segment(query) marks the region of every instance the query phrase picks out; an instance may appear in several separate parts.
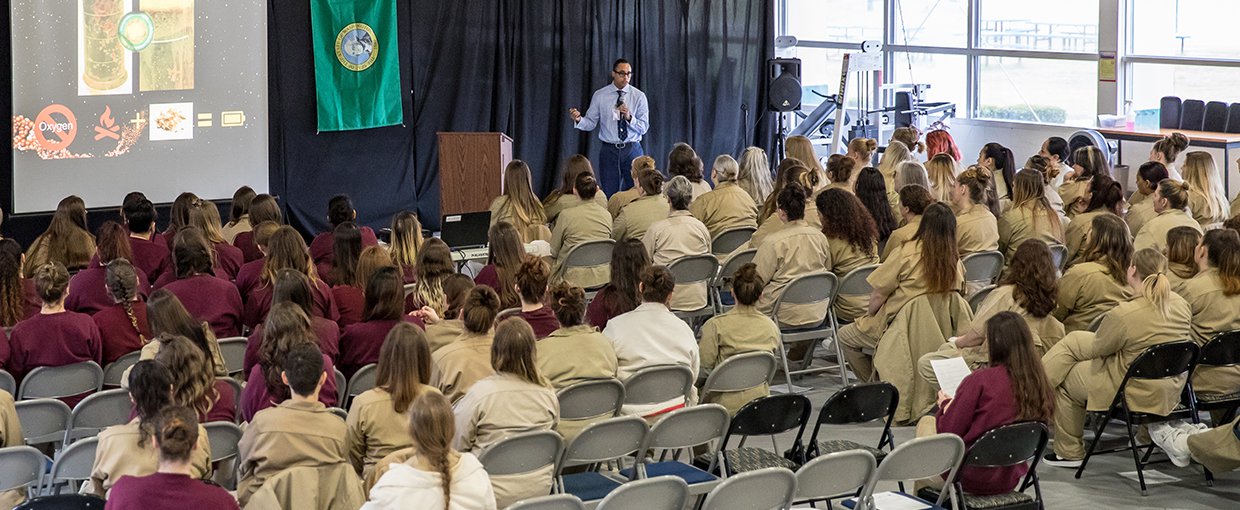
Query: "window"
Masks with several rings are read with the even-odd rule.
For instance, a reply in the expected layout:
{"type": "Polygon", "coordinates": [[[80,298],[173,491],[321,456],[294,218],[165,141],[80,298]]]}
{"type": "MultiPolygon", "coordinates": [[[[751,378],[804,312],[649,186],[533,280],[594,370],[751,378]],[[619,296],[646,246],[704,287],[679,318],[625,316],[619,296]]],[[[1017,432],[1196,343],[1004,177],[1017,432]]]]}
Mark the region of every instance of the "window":
{"type": "Polygon", "coordinates": [[[968,14],[968,0],[895,0],[893,4],[893,40],[896,45],[906,45],[954,47],[964,48],[967,44],[968,14]]]}
{"type": "Polygon", "coordinates": [[[1037,2],[1014,2],[1010,0],[978,0],[979,19],[978,36],[978,47],[1012,50],[1089,53],[1098,52],[1099,0],[1041,0],[1037,2]]]}
{"type": "Polygon", "coordinates": [[[825,99],[821,95],[830,95],[838,92],[843,56],[846,50],[829,48],[803,48],[796,49],[796,57],[802,60],[802,70],[801,81],[803,94],[802,99],[802,110],[808,112],[825,99]]]}
{"type": "Polygon", "coordinates": [[[1058,124],[1094,125],[1097,108],[1096,63],[1091,61],[1078,61],[1005,57],[980,57],[978,82],[979,100],[974,117],[981,118],[1014,120],[1058,124]]]}
{"type": "Polygon", "coordinates": [[[1131,0],[1131,51],[1137,55],[1235,59],[1240,56],[1240,40],[1234,32],[1236,19],[1240,12],[1240,3],[1233,0],[1131,0]]]}
{"type": "Polygon", "coordinates": [[[866,40],[882,41],[883,37],[884,0],[786,0],[785,18],[787,29],[785,33],[806,41],[852,42],[859,43],[866,40]]]}
{"type": "Polygon", "coordinates": [[[901,84],[916,83],[924,83],[932,86],[924,96],[925,100],[932,102],[952,101],[958,106],[957,116],[966,116],[965,106],[968,94],[967,81],[967,57],[962,55],[954,55],[915,53],[893,53],[892,82],[901,84]]]}
{"type": "Polygon", "coordinates": [[[1216,66],[1155,64],[1133,63],[1131,76],[1133,109],[1138,110],[1159,108],[1160,97],[1172,95],[1187,99],[1230,102],[1240,101],[1240,89],[1234,85],[1240,82],[1240,68],[1216,66]]]}

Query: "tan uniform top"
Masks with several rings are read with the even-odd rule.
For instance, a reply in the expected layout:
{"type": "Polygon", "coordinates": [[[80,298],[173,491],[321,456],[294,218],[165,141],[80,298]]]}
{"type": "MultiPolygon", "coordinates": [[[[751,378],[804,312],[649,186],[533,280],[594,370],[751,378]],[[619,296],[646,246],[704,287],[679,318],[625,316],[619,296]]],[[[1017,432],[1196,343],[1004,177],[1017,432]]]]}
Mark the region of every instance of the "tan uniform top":
{"type": "Polygon", "coordinates": [[[605,284],[609,281],[609,269],[607,265],[601,266],[568,269],[563,266],[564,256],[575,246],[590,241],[610,239],[612,232],[612,218],[605,208],[592,202],[564,210],[555,224],[550,243],[552,255],[555,259],[553,281],[567,280],[578,286],[590,288],[605,284]]]}
{"type": "MultiPolygon", "coordinates": [[[[739,305],[723,314],[711,318],[701,328],[700,352],[702,372],[710,372],[725,360],[735,355],[758,351],[771,352],[777,348],[780,337],[779,327],[769,318],[753,306],[739,305]]],[[[753,399],[769,395],[769,387],[764,384],[758,387],[738,392],[713,392],[703,396],[703,403],[720,403],[733,415],[744,405],[753,399]]]]}
{"type": "Polygon", "coordinates": [[[623,208],[641,196],[641,190],[637,186],[626,190],[618,192],[608,199],[607,208],[613,218],[618,216],[623,208]]]}
{"type": "Polygon", "coordinates": [[[1052,209],[1056,211],[1061,217],[1066,217],[1065,212],[1065,206],[1063,198],[1061,198],[1057,187],[1053,185],[1048,185],[1044,187],[1044,194],[1052,209]]]}
{"type": "Polygon", "coordinates": [[[1161,252],[1165,252],[1167,245],[1167,233],[1175,227],[1186,226],[1202,232],[1201,225],[1186,212],[1182,210],[1168,209],[1146,222],[1141,231],[1137,233],[1133,243],[1134,252],[1146,248],[1153,248],[1161,252]]]}
{"type": "Polygon", "coordinates": [[[1065,214],[1070,217],[1074,217],[1076,213],[1075,205],[1078,200],[1082,199],[1088,190],[1090,179],[1084,179],[1082,180],[1074,180],[1066,182],[1059,187],[1058,194],[1063,201],[1065,214]]]}
{"type": "Polygon", "coordinates": [[[1190,190],[1189,195],[1189,209],[1193,218],[1202,228],[1215,228],[1228,219],[1226,216],[1214,216],[1209,211],[1207,196],[1195,190],[1190,190]]]}
{"type": "Polygon", "coordinates": [[[497,223],[502,221],[513,225],[521,235],[524,243],[528,243],[535,240],[545,240],[544,235],[546,231],[546,218],[541,205],[536,202],[537,210],[531,213],[529,218],[522,219],[518,216],[516,207],[511,204],[507,195],[501,195],[493,200],[489,209],[491,213],[490,225],[493,226],[497,223]]]}
{"type": "MultiPolygon", "coordinates": [[[[786,223],[782,221],[776,211],[763,220],[751,238],[749,248],[758,249],[764,241],[773,234],[785,228],[786,223]]],[[[822,223],[816,205],[816,193],[806,201],[803,221],[815,229],[822,230],[822,223]]]]}
{"type": "MultiPolygon", "coordinates": [[[[1139,233],[1146,224],[1157,215],[1154,209],[1153,200],[1144,199],[1139,202],[1131,204],[1127,212],[1125,219],[1128,225],[1130,233],[1139,233]]],[[[1145,197],[1140,193],[1135,193],[1132,197],[1145,197]]]]}
{"type": "Polygon", "coordinates": [[[985,206],[973,205],[967,210],[957,213],[957,239],[959,255],[963,257],[972,253],[998,250],[1000,237],[996,218],[985,206]]]}
{"type": "Polygon", "coordinates": [[[1084,250],[1087,237],[1092,230],[1092,222],[1095,217],[1114,214],[1104,209],[1096,209],[1096,210],[1080,213],[1075,216],[1065,229],[1065,245],[1067,249],[1068,267],[1080,261],[1085,255],[1084,250]]]}
{"type": "Polygon", "coordinates": [[[615,351],[610,341],[595,328],[588,325],[570,327],[557,329],[548,336],[537,341],[535,358],[540,375],[548,379],[553,388],[558,390],[586,380],[616,377],[618,363],[615,351]]]}
{"type": "MultiPolygon", "coordinates": [[[[1185,283],[1182,297],[1186,298],[1192,312],[1191,331],[1192,338],[1199,346],[1203,346],[1219,333],[1240,329],[1240,294],[1229,296],[1225,295],[1218,269],[1212,267],[1204,270],[1185,283]]],[[[1199,393],[1210,394],[1232,394],[1240,392],[1240,367],[1216,367],[1198,366],[1193,377],[1194,390],[1199,393]]]]}
{"type": "Polygon", "coordinates": [[[508,373],[498,373],[481,380],[454,406],[457,434],[455,445],[459,451],[479,454],[489,446],[513,434],[532,431],[551,430],[559,419],[559,402],[554,392],[548,387],[532,384],[508,373]]]}
{"type": "Polygon", "coordinates": [[[493,340],[493,331],[482,335],[465,332],[456,341],[432,353],[433,371],[431,384],[436,387],[450,402],[454,402],[466,393],[477,381],[494,374],[490,359],[490,353],[493,340]]]}
{"type": "Polygon", "coordinates": [[[1229,213],[1231,217],[1236,217],[1234,216],[1240,215],[1240,196],[1236,196],[1238,197],[1233,200],[1230,205],[1230,209],[1229,213]]]}
{"type": "Polygon", "coordinates": [[[221,234],[227,244],[232,244],[237,234],[244,232],[252,231],[253,227],[250,220],[249,214],[244,214],[234,223],[225,224],[221,229],[221,234]]]}
{"type": "Polygon", "coordinates": [[[1037,210],[1033,205],[1027,204],[1018,208],[1014,207],[1005,212],[997,222],[1000,250],[1004,253],[1006,260],[1011,260],[1020,245],[1030,239],[1035,239],[1048,244],[1063,244],[1062,221],[1060,232],[1056,233],[1044,210],[1037,210]]]}
{"type": "MultiPolygon", "coordinates": [[[[880,338],[891,320],[906,303],[919,296],[931,293],[923,273],[925,267],[922,263],[922,242],[918,240],[904,243],[867,278],[867,282],[877,291],[887,295],[887,299],[876,315],[862,315],[855,322],[859,330],[869,337],[876,339],[880,338]]],[[[964,266],[958,262],[954,281],[951,288],[958,291],[963,289],[964,282],[964,266]]]]}
{"type": "Polygon", "coordinates": [[[711,185],[704,179],[700,181],[694,182],[690,181],[691,187],[691,202],[695,201],[700,197],[712,191],[711,185]]]}
{"type": "MultiPolygon", "coordinates": [[[[832,264],[830,250],[827,239],[820,230],[812,227],[801,219],[789,223],[786,227],[772,234],[758,249],[753,260],[757,267],[758,276],[766,283],[756,308],[769,315],[773,310],[775,302],[782,294],[786,286],[796,278],[808,274],[828,271],[832,264]]],[[[812,325],[821,322],[826,315],[827,308],[825,303],[781,306],[779,321],[788,326],[812,325]]]]}
{"type": "Polygon", "coordinates": [[[1165,274],[1170,282],[1172,291],[1175,292],[1183,297],[1187,297],[1186,290],[1187,283],[1198,274],[1198,268],[1195,262],[1191,264],[1186,264],[1174,262],[1169,262],[1168,266],[1168,270],[1165,274]]]}
{"type": "Polygon", "coordinates": [[[670,207],[666,199],[663,195],[642,196],[632,202],[622,210],[620,215],[615,218],[612,227],[611,237],[619,242],[628,239],[643,239],[651,224],[668,217],[670,207]]]}
{"type": "MultiPolygon", "coordinates": [[[[1087,409],[1098,411],[1107,409],[1132,362],[1150,346],[1188,339],[1191,314],[1188,302],[1171,292],[1167,301],[1168,312],[1165,316],[1156,309],[1150,300],[1142,296],[1120,303],[1103,319],[1093,342],[1093,355],[1087,409]]],[[[1171,380],[1139,381],[1130,382],[1126,394],[1131,411],[1166,415],[1178,405],[1185,377],[1181,376],[1171,380]]]]}
{"type": "MultiPolygon", "coordinates": [[[[1014,297],[1015,285],[1003,285],[991,292],[979,307],[972,320],[962,331],[974,334],[986,338],[985,326],[987,321],[999,313],[1007,311],[1014,312],[1022,317],[1032,332],[1034,344],[1040,354],[1044,354],[1048,349],[1062,339],[1065,334],[1064,326],[1052,314],[1040,318],[1032,316],[1026,309],[1017,303],[1014,297]]],[[[980,346],[961,348],[962,353],[972,367],[976,361],[988,362],[988,344],[984,341],[980,346]]]]}
{"type": "Polygon", "coordinates": [[[462,319],[445,319],[437,323],[426,326],[425,334],[432,353],[454,342],[465,332],[462,319]]]}
{"type": "Polygon", "coordinates": [[[15,403],[12,395],[6,391],[0,390],[0,447],[20,446],[25,444],[20,422],[16,413],[15,403]]]}
{"type": "Polygon", "coordinates": [[[902,245],[913,238],[919,229],[922,215],[915,215],[910,218],[906,224],[892,231],[884,247],[879,261],[885,262],[892,253],[893,253],[902,245]]]}
{"type": "MultiPolygon", "coordinates": [[[[581,204],[583,201],[574,194],[561,195],[558,191],[548,196],[543,202],[544,211],[548,222],[554,223],[563,211],[581,204]]],[[[606,209],[608,205],[608,199],[600,187],[592,201],[606,209]]]]}
{"type": "Polygon", "coordinates": [[[719,185],[716,189],[695,198],[690,206],[690,212],[706,226],[712,238],[727,230],[744,227],[757,228],[757,214],[756,205],[748,193],[734,182],[726,182],[719,185]]]}
{"type": "MultiPolygon", "coordinates": [[[[868,253],[864,252],[845,240],[839,238],[827,237],[831,265],[828,269],[841,280],[852,271],[860,267],[879,263],[877,246],[872,246],[868,253]]],[[[838,295],[833,306],[838,320],[851,321],[865,314],[869,301],[869,295],[842,295],[838,295]]]]}
{"type": "MultiPolygon", "coordinates": [[[[350,406],[346,423],[348,430],[348,445],[349,459],[355,471],[365,477],[373,468],[374,464],[384,457],[399,449],[411,446],[412,439],[408,431],[409,420],[407,414],[395,412],[392,395],[383,388],[376,387],[355,397],[350,406]]],[[[420,385],[419,392],[428,391],[438,393],[438,389],[427,385],[420,385]]]]}
{"type": "MultiPolygon", "coordinates": [[[[688,211],[672,211],[667,217],[652,224],[642,239],[644,245],[654,265],[669,265],[672,261],[686,256],[711,254],[711,235],[705,225],[688,211]]],[[[691,284],[676,284],[669,307],[674,311],[695,311],[707,305],[707,281],[691,284]]]]}
{"type": "Polygon", "coordinates": [[[317,401],[307,402],[289,399],[275,407],[261,410],[249,424],[238,445],[240,462],[237,498],[243,507],[250,496],[259,489],[267,479],[288,468],[297,466],[318,467],[348,462],[348,450],[346,444],[347,428],[344,422],[330,412],[324,405],[317,401]]]}
{"type": "MultiPolygon", "coordinates": [[[[151,443],[149,438],[139,446],[140,431],[138,417],[126,424],[108,427],[99,433],[94,462],[91,472],[91,480],[95,494],[104,497],[117,480],[124,476],[146,476],[154,473],[158,470],[159,452],[151,443]]],[[[211,475],[211,450],[205,429],[199,424],[197,449],[191,453],[191,463],[193,467],[193,478],[204,479],[211,475]]],[[[5,437],[5,446],[11,446],[9,437],[5,437]]],[[[22,444],[20,434],[17,435],[18,445],[22,444]]],[[[6,429],[10,426],[6,416],[6,429]]]]}
{"type": "Polygon", "coordinates": [[[1110,276],[1104,266],[1096,262],[1081,262],[1068,269],[1060,280],[1056,308],[1053,313],[1064,325],[1067,332],[1086,330],[1091,322],[1099,315],[1108,311],[1121,301],[1129,299],[1132,290],[1125,284],[1120,284],[1110,276]]]}

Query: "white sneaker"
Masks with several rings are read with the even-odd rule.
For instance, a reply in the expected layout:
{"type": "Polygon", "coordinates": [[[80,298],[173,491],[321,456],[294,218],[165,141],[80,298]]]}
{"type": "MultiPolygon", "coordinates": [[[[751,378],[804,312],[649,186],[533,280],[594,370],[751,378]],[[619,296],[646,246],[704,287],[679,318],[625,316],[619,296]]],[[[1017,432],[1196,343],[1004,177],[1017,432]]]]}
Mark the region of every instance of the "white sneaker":
{"type": "Polygon", "coordinates": [[[1209,430],[1209,426],[1203,423],[1194,423],[1180,420],[1175,422],[1170,422],[1169,424],[1178,429],[1182,430],[1190,435],[1195,434],[1209,430]]]}
{"type": "Polygon", "coordinates": [[[1187,447],[1188,432],[1170,424],[1163,423],[1149,425],[1148,430],[1152,441],[1167,454],[1174,465],[1178,467],[1187,467],[1190,463],[1190,454],[1187,447]]]}

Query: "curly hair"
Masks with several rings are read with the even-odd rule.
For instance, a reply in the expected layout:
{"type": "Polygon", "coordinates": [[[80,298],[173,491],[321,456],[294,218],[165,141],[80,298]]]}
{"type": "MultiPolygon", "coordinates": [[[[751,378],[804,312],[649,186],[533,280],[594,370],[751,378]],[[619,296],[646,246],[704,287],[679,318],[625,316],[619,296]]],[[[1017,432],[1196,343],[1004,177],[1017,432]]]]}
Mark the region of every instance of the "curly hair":
{"type": "Polygon", "coordinates": [[[173,400],[175,404],[193,408],[200,416],[205,417],[221,396],[215,388],[214,368],[198,347],[185,337],[168,335],[160,338],[161,347],[155,358],[167,368],[172,376],[173,400]]]}
{"type": "Polygon", "coordinates": [[[815,201],[823,225],[822,230],[825,237],[841,239],[845,241],[859,252],[871,256],[876,254],[878,231],[874,221],[869,212],[856,196],[843,190],[829,188],[820,193],[815,201]]]}
{"type": "Polygon", "coordinates": [[[1042,241],[1030,239],[1019,245],[1008,265],[1007,271],[1001,281],[1000,285],[1013,285],[1013,299],[1033,317],[1042,318],[1050,314],[1055,308],[1058,288],[1058,279],[1055,266],[1048,246],[1042,241]]]}

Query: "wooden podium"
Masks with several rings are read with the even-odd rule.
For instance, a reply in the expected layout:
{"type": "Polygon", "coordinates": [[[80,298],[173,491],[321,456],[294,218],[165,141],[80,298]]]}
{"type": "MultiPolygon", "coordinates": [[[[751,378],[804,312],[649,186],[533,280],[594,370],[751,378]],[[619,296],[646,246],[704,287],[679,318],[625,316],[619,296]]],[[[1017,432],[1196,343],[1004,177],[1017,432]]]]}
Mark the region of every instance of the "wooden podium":
{"type": "Polygon", "coordinates": [[[503,133],[493,132],[438,132],[441,209],[443,215],[485,211],[489,209],[492,200],[502,193],[502,176],[506,165],[513,160],[512,139],[503,133]]]}

